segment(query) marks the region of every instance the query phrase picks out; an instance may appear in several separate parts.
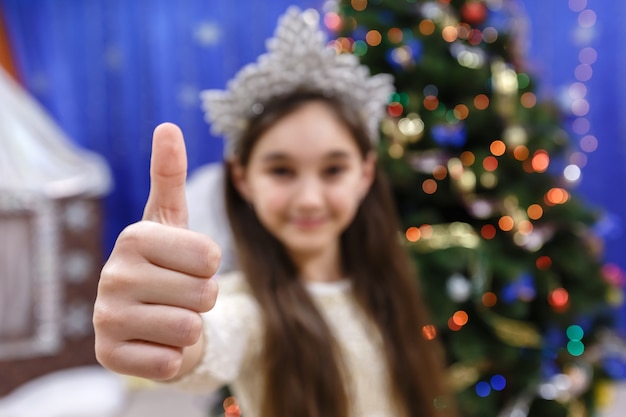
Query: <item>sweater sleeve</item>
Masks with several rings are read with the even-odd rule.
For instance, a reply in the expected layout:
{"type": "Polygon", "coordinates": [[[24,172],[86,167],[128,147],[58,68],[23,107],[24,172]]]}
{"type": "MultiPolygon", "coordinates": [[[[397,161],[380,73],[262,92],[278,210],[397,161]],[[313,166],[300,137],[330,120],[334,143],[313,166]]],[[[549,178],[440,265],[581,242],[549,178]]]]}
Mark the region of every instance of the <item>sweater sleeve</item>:
{"type": "Polygon", "coordinates": [[[244,364],[249,362],[251,352],[257,352],[261,343],[260,337],[261,323],[258,306],[248,290],[245,281],[240,273],[234,272],[214,278],[218,281],[219,291],[217,300],[213,309],[202,315],[204,322],[205,351],[199,364],[188,374],[170,384],[186,390],[200,392],[211,392],[226,384],[230,384],[240,377],[244,364]]]}

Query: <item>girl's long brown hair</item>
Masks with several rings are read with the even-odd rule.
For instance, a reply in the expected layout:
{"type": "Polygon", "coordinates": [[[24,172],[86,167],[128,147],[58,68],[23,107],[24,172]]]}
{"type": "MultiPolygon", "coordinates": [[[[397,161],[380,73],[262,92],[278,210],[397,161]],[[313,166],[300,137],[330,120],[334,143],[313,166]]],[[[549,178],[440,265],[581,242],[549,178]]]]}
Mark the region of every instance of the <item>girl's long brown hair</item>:
{"type": "MultiPolygon", "coordinates": [[[[260,415],[264,417],[287,416],[310,417],[348,417],[350,409],[335,344],[329,329],[298,276],[298,272],[282,244],[261,225],[253,211],[235,188],[231,178],[227,174],[226,185],[227,210],[237,246],[239,264],[262,310],[265,328],[265,356],[261,368],[265,375],[264,404],[260,415]]],[[[341,237],[343,271],[352,281],[355,296],[362,307],[376,324],[384,340],[384,349],[396,402],[405,409],[408,417],[452,416],[453,406],[441,408],[435,405],[447,392],[444,377],[443,357],[438,342],[422,337],[422,327],[428,323],[427,313],[418,293],[415,276],[408,257],[399,239],[399,226],[389,187],[380,171],[376,177],[354,220],[341,237]]],[[[257,139],[274,123],[312,100],[326,102],[344,125],[349,128],[364,158],[372,149],[369,139],[355,115],[336,100],[315,93],[298,92],[266,105],[263,114],[252,119],[236,155],[245,168],[257,139]]]]}

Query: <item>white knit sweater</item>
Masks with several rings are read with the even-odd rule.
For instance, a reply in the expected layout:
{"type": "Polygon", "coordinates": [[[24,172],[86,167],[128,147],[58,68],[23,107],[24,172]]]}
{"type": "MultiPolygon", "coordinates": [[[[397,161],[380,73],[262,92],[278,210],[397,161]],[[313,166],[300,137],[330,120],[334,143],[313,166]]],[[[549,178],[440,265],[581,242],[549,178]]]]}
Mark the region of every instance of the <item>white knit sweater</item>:
{"type": "MultiPolygon", "coordinates": [[[[263,329],[259,307],[241,273],[231,272],[215,278],[219,284],[219,295],[214,309],[203,315],[205,323],[205,354],[199,365],[189,374],[173,384],[192,391],[209,392],[225,384],[230,385],[245,417],[257,417],[262,401],[264,386],[259,364],[262,359],[263,329]]],[[[352,417],[385,417],[401,415],[394,405],[389,394],[390,383],[382,348],[382,340],[377,329],[368,319],[353,297],[349,281],[307,284],[307,288],[337,341],[343,362],[352,417]]]]}

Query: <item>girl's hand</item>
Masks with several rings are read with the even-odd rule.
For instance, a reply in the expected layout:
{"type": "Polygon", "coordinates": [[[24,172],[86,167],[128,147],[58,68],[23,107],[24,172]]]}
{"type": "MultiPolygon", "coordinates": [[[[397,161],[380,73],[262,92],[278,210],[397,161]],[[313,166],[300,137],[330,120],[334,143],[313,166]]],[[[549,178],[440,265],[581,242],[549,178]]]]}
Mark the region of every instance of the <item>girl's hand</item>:
{"type": "Polygon", "coordinates": [[[200,360],[203,350],[202,340],[203,322],[199,313],[212,309],[216,301],[217,285],[211,278],[217,270],[220,259],[220,248],[207,236],[187,230],[187,208],[185,194],[187,160],[183,134],[177,126],[166,123],[157,127],[154,132],[150,172],[151,186],[142,221],[129,226],[119,235],[114,248],[102,271],[95,303],[93,321],[96,336],[95,349],[97,359],[105,367],[115,372],[159,380],[172,379],[189,371],[200,360]]]}

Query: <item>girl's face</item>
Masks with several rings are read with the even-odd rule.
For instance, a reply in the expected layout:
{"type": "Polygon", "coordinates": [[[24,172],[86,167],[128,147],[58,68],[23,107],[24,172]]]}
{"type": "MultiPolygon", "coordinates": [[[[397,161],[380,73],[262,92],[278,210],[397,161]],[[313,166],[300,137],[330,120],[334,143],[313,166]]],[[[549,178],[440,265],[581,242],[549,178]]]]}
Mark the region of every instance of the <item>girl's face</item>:
{"type": "Polygon", "coordinates": [[[261,223],[295,256],[315,256],[338,250],[340,236],[353,220],[361,200],[367,193],[375,172],[375,157],[373,153],[364,160],[349,130],[342,124],[329,107],[321,102],[310,102],[278,121],[260,137],[251,153],[247,167],[234,164],[233,177],[236,186],[242,195],[252,206],[261,223]]]}

